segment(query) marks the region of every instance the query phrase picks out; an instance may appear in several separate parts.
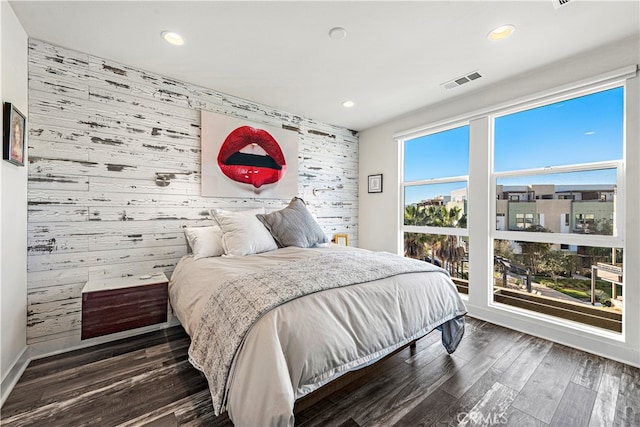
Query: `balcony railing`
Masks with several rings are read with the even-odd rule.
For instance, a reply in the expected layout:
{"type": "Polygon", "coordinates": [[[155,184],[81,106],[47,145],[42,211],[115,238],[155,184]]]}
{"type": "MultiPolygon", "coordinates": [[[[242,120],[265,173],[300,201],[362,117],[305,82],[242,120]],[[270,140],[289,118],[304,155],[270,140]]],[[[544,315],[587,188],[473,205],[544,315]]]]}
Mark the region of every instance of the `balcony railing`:
{"type": "Polygon", "coordinates": [[[525,291],[495,287],[494,290],[494,301],[516,307],[589,325],[619,333],[622,333],[622,313],[606,308],[592,306],[575,302],[560,300],[554,298],[531,294],[525,291]]]}

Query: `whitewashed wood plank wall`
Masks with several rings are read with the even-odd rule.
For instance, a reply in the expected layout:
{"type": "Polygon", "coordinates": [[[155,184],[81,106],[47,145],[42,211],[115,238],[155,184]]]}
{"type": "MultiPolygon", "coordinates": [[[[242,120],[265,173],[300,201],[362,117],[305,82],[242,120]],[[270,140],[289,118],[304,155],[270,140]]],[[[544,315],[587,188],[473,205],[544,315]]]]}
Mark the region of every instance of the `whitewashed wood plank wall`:
{"type": "Polygon", "coordinates": [[[299,135],[299,175],[298,196],[305,200],[327,234],[348,233],[350,244],[357,245],[358,198],[358,136],[356,132],[325,124],[228,95],[36,40],[29,41],[29,121],[28,246],[28,343],[35,343],[60,338],[79,340],[81,289],[86,281],[93,278],[164,272],[169,276],[177,262],[188,251],[182,230],[185,226],[208,223],[210,208],[240,209],[263,206],[271,210],[285,206],[289,201],[200,197],[200,110],[206,110],[285,128],[299,135]],[[157,172],[176,175],[166,188],[155,184],[157,172]],[[313,188],[333,189],[313,194],[313,188]]]}

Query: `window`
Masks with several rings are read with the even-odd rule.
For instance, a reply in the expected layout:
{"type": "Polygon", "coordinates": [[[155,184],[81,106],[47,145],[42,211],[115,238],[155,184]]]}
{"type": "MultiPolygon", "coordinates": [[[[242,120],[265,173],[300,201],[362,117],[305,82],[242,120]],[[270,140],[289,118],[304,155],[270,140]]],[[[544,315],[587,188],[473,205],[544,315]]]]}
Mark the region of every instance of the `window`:
{"type": "MultiPolygon", "coordinates": [[[[584,214],[575,214],[575,229],[577,232],[588,233],[597,233],[598,230],[596,226],[595,215],[591,213],[584,214]]],[[[605,224],[610,226],[608,218],[605,224]]]]}
{"type": "Polygon", "coordinates": [[[494,166],[493,177],[497,194],[515,192],[528,195],[517,203],[510,197],[507,202],[496,200],[496,226],[494,230],[494,301],[578,321],[617,332],[621,331],[622,305],[618,301],[621,289],[614,273],[598,275],[598,271],[621,270],[622,242],[620,238],[622,223],[619,197],[615,197],[623,180],[623,156],[624,90],[622,86],[513,112],[494,118],[494,166]],[[549,297],[556,301],[548,307],[544,299],[549,297]],[[498,226],[499,220],[508,224],[507,230],[498,226]],[[542,197],[528,197],[532,194],[546,195],[542,197]]]}
{"type": "Polygon", "coordinates": [[[516,216],[516,229],[525,229],[531,227],[533,224],[533,214],[527,214],[517,213],[516,216]]]}
{"type": "MultiPolygon", "coordinates": [[[[637,113],[640,108],[640,76],[636,66],[629,66],[589,80],[546,92],[483,110],[476,110],[452,120],[394,134],[398,143],[400,184],[398,214],[405,209],[405,193],[413,187],[468,182],[468,228],[405,225],[401,219],[397,225],[402,236],[409,234],[435,240],[447,235],[456,235],[460,239],[470,237],[468,273],[470,280],[469,307],[485,319],[508,327],[517,323],[524,331],[557,341],[583,345],[591,351],[631,360],[637,354],[640,312],[634,303],[640,299],[640,287],[632,280],[639,274],[637,237],[640,230],[636,217],[640,194],[636,189],[640,171],[634,164],[640,151],[637,141],[640,130],[637,113]],[[469,149],[446,153],[453,159],[469,157],[469,169],[437,175],[428,173],[431,162],[428,156],[422,156],[426,171],[415,179],[404,175],[403,162],[408,160],[404,147],[406,141],[446,131],[469,120],[469,149]],[[576,215],[588,229],[576,228],[576,215]]],[[[447,196],[443,186],[433,196],[447,196]]]]}
{"type": "Polygon", "coordinates": [[[437,130],[430,133],[418,135],[402,141],[403,157],[403,212],[404,252],[406,256],[434,263],[448,270],[461,293],[468,293],[468,246],[467,215],[469,152],[469,125],[437,130]]]}

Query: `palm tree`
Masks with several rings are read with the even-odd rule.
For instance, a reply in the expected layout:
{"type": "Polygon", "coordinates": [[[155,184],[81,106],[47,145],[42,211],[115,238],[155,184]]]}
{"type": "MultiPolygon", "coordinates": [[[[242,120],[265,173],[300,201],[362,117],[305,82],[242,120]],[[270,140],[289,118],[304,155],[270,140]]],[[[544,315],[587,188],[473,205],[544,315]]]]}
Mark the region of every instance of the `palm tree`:
{"type": "Polygon", "coordinates": [[[444,206],[428,206],[425,214],[426,218],[425,225],[444,227],[463,228],[467,226],[467,217],[460,207],[455,206],[449,209],[444,206]]]}
{"type": "MultiPolygon", "coordinates": [[[[425,246],[428,236],[422,233],[405,233],[404,238],[404,255],[408,257],[417,259],[424,260],[425,256],[425,246]]],[[[404,225],[425,225],[425,215],[424,208],[419,205],[406,205],[404,213],[404,225]]]]}
{"type": "MultiPolygon", "coordinates": [[[[443,266],[448,266],[450,273],[453,274],[458,264],[463,258],[465,254],[465,250],[459,244],[457,235],[440,235],[434,243],[434,254],[443,261],[443,266]]],[[[450,210],[443,206],[431,208],[433,224],[434,226],[459,228],[466,227],[466,216],[459,207],[452,207],[450,210]]]]}
{"type": "MultiPolygon", "coordinates": [[[[429,247],[431,247],[431,262],[435,263],[436,257],[449,267],[450,272],[453,273],[457,264],[461,261],[465,254],[464,248],[459,245],[457,236],[435,235],[420,233],[405,233],[404,240],[404,252],[407,257],[424,260],[429,247]]],[[[415,204],[404,207],[404,225],[417,225],[441,227],[466,227],[466,216],[458,206],[448,209],[444,206],[425,206],[415,204]]]]}
{"type": "Polygon", "coordinates": [[[426,217],[426,213],[423,206],[415,204],[405,206],[404,217],[404,225],[425,225],[426,217]]]}
{"type": "Polygon", "coordinates": [[[435,251],[437,257],[443,260],[443,262],[448,268],[448,269],[452,276],[456,270],[457,264],[464,258],[465,252],[464,248],[459,245],[457,236],[453,235],[448,235],[439,241],[435,251]]]}
{"type": "Polygon", "coordinates": [[[405,233],[404,238],[404,256],[420,260],[424,260],[425,256],[425,252],[427,240],[427,235],[420,233],[405,233]]]}

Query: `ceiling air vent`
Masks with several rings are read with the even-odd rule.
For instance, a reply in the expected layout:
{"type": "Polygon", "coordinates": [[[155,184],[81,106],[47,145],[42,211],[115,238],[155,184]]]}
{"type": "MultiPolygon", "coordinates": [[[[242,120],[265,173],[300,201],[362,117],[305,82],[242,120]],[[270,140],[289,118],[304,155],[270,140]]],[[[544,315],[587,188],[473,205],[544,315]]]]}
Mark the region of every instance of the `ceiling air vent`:
{"type": "Polygon", "coordinates": [[[477,70],[468,74],[454,79],[444,83],[440,85],[446,89],[452,89],[477,79],[481,77],[477,70]]]}
{"type": "Polygon", "coordinates": [[[554,6],[555,9],[559,9],[560,7],[564,6],[573,0],[552,0],[552,2],[554,6]]]}

